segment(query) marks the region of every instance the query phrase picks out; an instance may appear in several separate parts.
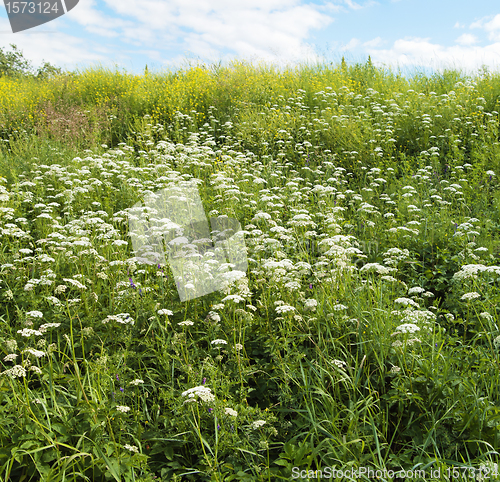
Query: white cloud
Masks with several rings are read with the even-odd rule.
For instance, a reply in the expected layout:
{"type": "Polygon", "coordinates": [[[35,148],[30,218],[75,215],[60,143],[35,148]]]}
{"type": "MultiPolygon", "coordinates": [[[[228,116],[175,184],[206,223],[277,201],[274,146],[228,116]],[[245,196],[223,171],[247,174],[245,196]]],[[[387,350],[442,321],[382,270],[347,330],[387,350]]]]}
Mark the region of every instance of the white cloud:
{"type": "MultiPolygon", "coordinates": [[[[62,68],[73,69],[78,66],[100,63],[104,64],[109,63],[109,59],[114,57],[112,49],[101,45],[95,42],[84,42],[80,39],[64,33],[56,32],[47,33],[27,30],[28,31],[15,33],[15,45],[23,52],[23,56],[31,62],[35,67],[39,67],[45,61],[62,68]]],[[[3,19],[0,19],[0,30],[9,29],[11,25],[4,25],[3,19]]],[[[9,51],[10,47],[4,45],[5,50],[9,51]]]]}
{"type": "Polygon", "coordinates": [[[474,35],[465,33],[463,34],[457,38],[455,42],[461,45],[472,45],[478,42],[478,38],[474,35]]]}
{"type": "MultiPolygon", "coordinates": [[[[324,11],[338,11],[338,5],[329,4],[321,6],[306,3],[296,0],[207,0],[143,0],[139,3],[135,0],[105,1],[108,7],[124,18],[120,20],[109,19],[100,14],[92,15],[93,12],[100,13],[94,9],[94,0],[90,0],[84,20],[75,18],[90,31],[108,30],[107,36],[114,36],[119,32],[123,40],[133,44],[155,44],[160,49],[188,50],[195,56],[206,57],[211,52],[210,58],[220,58],[222,53],[229,50],[237,57],[256,57],[267,60],[284,59],[297,61],[309,59],[316,56],[313,49],[305,42],[311,30],[326,27],[334,19],[324,11]]],[[[346,0],[350,5],[352,0],[346,0]]]]}
{"type": "Polygon", "coordinates": [[[344,0],[344,3],[350,8],[354,10],[358,10],[364,7],[356,3],[351,0],[344,0]]]}
{"type": "Polygon", "coordinates": [[[493,69],[498,67],[500,58],[500,41],[484,47],[477,47],[461,45],[456,45],[449,47],[431,43],[428,38],[406,38],[397,40],[390,49],[367,49],[367,53],[371,56],[373,62],[377,64],[408,66],[424,66],[434,69],[455,68],[473,71],[485,65],[493,69]]]}
{"type": "Polygon", "coordinates": [[[473,22],[470,26],[471,29],[478,28],[487,31],[489,40],[494,41],[500,41],[500,14],[496,14],[493,18],[489,17],[485,17],[477,21],[473,22]],[[485,21],[490,18],[492,20],[485,21]]]}
{"type": "Polygon", "coordinates": [[[344,0],[344,3],[350,8],[354,10],[359,10],[363,8],[365,8],[379,4],[376,1],[372,0],[368,0],[365,4],[361,5],[351,0],[344,0]]]}
{"type": "MultiPolygon", "coordinates": [[[[339,0],[318,5],[309,0],[143,0],[103,0],[85,0],[67,14],[54,29],[77,26],[79,32],[75,33],[75,28],[67,34],[52,31],[43,41],[39,41],[40,35],[35,36],[35,30],[16,34],[16,44],[23,49],[25,56],[35,63],[45,59],[58,66],[74,68],[78,65],[96,63],[111,64],[130,60],[133,56],[144,55],[146,62],[172,65],[174,59],[178,65],[183,58],[198,58],[208,61],[240,58],[288,63],[320,59],[314,48],[307,41],[311,32],[325,27],[333,21],[332,14],[360,7],[351,0],[339,0]]],[[[5,24],[4,30],[10,30],[7,19],[0,19],[0,25],[5,24]]]]}
{"type": "Polygon", "coordinates": [[[364,42],[363,45],[366,48],[374,48],[382,46],[385,42],[386,43],[381,37],[377,37],[369,41],[364,42]]]}
{"type": "Polygon", "coordinates": [[[348,43],[343,46],[343,50],[350,51],[348,50],[352,50],[359,46],[361,43],[359,39],[353,38],[348,43]]]}
{"type": "Polygon", "coordinates": [[[460,23],[457,21],[454,26],[454,28],[458,28],[462,29],[465,28],[465,25],[460,23]]]}

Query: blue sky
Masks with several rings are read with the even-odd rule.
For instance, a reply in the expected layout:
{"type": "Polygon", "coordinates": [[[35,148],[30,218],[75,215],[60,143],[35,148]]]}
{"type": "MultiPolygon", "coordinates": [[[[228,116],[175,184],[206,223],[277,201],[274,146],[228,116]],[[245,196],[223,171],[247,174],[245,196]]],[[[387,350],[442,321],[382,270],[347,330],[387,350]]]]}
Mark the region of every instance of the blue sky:
{"type": "Polygon", "coordinates": [[[0,5],[0,47],[8,50],[10,44],[16,44],[36,66],[45,61],[70,70],[98,65],[140,73],[147,63],[149,69],[157,71],[184,66],[188,62],[228,62],[235,59],[272,62],[280,65],[320,61],[339,61],[343,54],[348,61],[365,61],[369,54],[375,64],[399,68],[405,73],[417,68],[431,70],[453,67],[472,72],[485,65],[491,70],[500,70],[500,1],[406,0],[185,0],[80,0],[75,8],[62,17],[24,32],[12,34],[5,7],[0,5]]]}

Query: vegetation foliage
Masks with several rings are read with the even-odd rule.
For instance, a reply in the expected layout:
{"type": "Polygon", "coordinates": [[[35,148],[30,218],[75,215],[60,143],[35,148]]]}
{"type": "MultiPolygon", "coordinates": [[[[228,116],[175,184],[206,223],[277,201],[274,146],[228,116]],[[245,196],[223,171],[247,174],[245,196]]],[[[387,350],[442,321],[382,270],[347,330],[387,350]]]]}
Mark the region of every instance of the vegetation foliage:
{"type": "Polygon", "coordinates": [[[169,73],[136,75],[102,69],[57,73],[51,76],[10,75],[27,69],[16,49],[10,54],[0,53],[0,300],[0,480],[289,481],[298,470],[366,468],[393,470],[469,468],[496,474],[500,444],[500,330],[498,325],[500,220],[499,76],[485,70],[473,77],[454,71],[408,77],[367,64],[315,65],[284,69],[235,62],[228,66],[192,66],[169,73]],[[169,265],[141,265],[135,259],[128,231],[131,207],[150,193],[196,178],[207,215],[235,217],[243,226],[249,264],[247,275],[224,290],[181,303],[169,265]]]}

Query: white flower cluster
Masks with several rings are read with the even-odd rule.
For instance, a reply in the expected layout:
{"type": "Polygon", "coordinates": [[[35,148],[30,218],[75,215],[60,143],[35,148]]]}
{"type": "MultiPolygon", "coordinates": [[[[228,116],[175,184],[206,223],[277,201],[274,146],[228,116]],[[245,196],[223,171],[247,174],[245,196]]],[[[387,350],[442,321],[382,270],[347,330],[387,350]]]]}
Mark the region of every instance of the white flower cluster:
{"type": "Polygon", "coordinates": [[[425,289],[420,287],[413,287],[408,290],[408,294],[411,295],[417,294],[417,295],[422,293],[425,292],[425,289]]]}
{"type": "Polygon", "coordinates": [[[227,301],[232,301],[237,304],[241,302],[244,302],[244,298],[238,295],[231,295],[227,296],[223,299],[222,300],[223,303],[227,301]]]}
{"type": "Polygon", "coordinates": [[[173,316],[173,312],[171,310],[165,309],[161,309],[157,311],[158,316],[159,315],[162,315],[173,316]]]}
{"type": "Polygon", "coordinates": [[[408,306],[419,307],[418,303],[417,303],[413,300],[409,298],[403,297],[393,300],[395,304],[400,304],[406,306],[408,306]]]}
{"type": "Polygon", "coordinates": [[[126,412],[130,411],[130,407],[126,406],[116,406],[116,408],[119,412],[124,413],[128,413],[126,412]]]}
{"type": "Polygon", "coordinates": [[[28,348],[24,350],[23,349],[23,353],[28,353],[36,357],[36,358],[40,358],[46,355],[47,354],[43,351],[38,350],[30,348],[28,348]]]}
{"type": "Polygon", "coordinates": [[[333,362],[332,363],[338,367],[338,368],[343,369],[347,368],[347,363],[344,361],[335,359],[331,361],[333,362]]]}
{"type": "Polygon", "coordinates": [[[412,334],[418,331],[420,331],[420,327],[415,324],[409,323],[404,323],[406,324],[399,325],[396,329],[396,331],[392,334],[405,334],[407,333],[412,334]]]}
{"type": "Polygon", "coordinates": [[[216,346],[221,345],[227,345],[227,341],[222,339],[216,339],[212,341],[211,340],[211,344],[216,346]]]}
{"type": "Polygon", "coordinates": [[[294,307],[289,305],[284,304],[280,306],[277,306],[275,309],[278,314],[286,313],[288,312],[292,312],[296,310],[294,307]]]}
{"type": "Polygon", "coordinates": [[[266,424],[266,421],[262,420],[259,420],[252,422],[251,427],[255,430],[261,427],[266,424]]]}
{"type": "Polygon", "coordinates": [[[486,312],[481,312],[483,313],[480,313],[481,318],[482,318],[488,321],[493,321],[494,319],[494,318],[490,313],[486,312]]]}
{"type": "Polygon", "coordinates": [[[128,313],[119,313],[121,314],[113,315],[108,315],[101,323],[106,324],[113,321],[126,325],[127,324],[134,325],[134,321],[130,316],[128,313]]]}
{"type": "Polygon", "coordinates": [[[24,337],[29,337],[34,335],[39,336],[43,335],[41,331],[25,328],[21,330],[16,331],[18,332],[17,333],[24,337]]]}
{"type": "Polygon", "coordinates": [[[384,266],[378,263],[368,263],[361,267],[359,271],[362,273],[366,272],[367,273],[376,273],[382,275],[387,275],[396,270],[395,268],[392,268],[384,266]]]}
{"type": "Polygon", "coordinates": [[[407,309],[401,312],[402,316],[401,321],[409,323],[414,323],[435,321],[436,317],[435,313],[427,310],[417,310],[407,309]]]}
{"type": "Polygon", "coordinates": [[[304,308],[307,310],[314,311],[316,310],[318,304],[317,300],[313,299],[306,299],[304,304],[304,308]]]}
{"type": "Polygon", "coordinates": [[[60,323],[44,323],[46,324],[42,324],[39,328],[39,330],[42,334],[44,333],[50,328],[56,328],[60,326],[60,323]]]}
{"type": "Polygon", "coordinates": [[[27,312],[26,315],[29,318],[41,318],[43,317],[43,313],[39,311],[29,311],[31,312],[27,312]]]}
{"type": "Polygon", "coordinates": [[[494,275],[500,276],[500,266],[486,266],[482,264],[469,264],[461,267],[460,271],[456,272],[453,277],[454,280],[477,279],[479,273],[496,274],[494,275]]]}
{"type": "Polygon", "coordinates": [[[216,312],[214,311],[210,311],[207,316],[206,318],[206,322],[207,320],[211,320],[217,323],[221,321],[220,315],[216,312]]]}
{"type": "Polygon", "coordinates": [[[225,409],[225,413],[233,417],[237,417],[238,413],[238,412],[231,408],[227,407],[225,409]]]}
{"type": "Polygon", "coordinates": [[[124,447],[125,449],[135,453],[138,453],[139,451],[138,447],[133,445],[125,444],[124,447]]]}
{"type": "Polygon", "coordinates": [[[468,292],[470,293],[465,293],[461,298],[461,300],[466,301],[470,301],[475,299],[480,298],[480,294],[476,292],[468,292]]]}
{"type": "Polygon", "coordinates": [[[15,365],[15,366],[1,373],[3,375],[7,375],[11,377],[12,378],[22,378],[26,376],[26,371],[24,367],[20,365],[15,365]]]}
{"type": "Polygon", "coordinates": [[[203,385],[201,386],[197,386],[182,392],[182,396],[186,397],[193,399],[199,397],[202,401],[207,402],[211,402],[215,400],[215,396],[211,393],[211,389],[208,387],[203,385]]]}
{"type": "Polygon", "coordinates": [[[64,281],[71,284],[72,285],[78,289],[82,290],[86,290],[87,288],[87,287],[77,280],[70,278],[63,278],[64,281]]]}
{"type": "Polygon", "coordinates": [[[137,386],[141,384],[144,384],[144,381],[141,379],[136,379],[128,383],[131,385],[137,386]]]}

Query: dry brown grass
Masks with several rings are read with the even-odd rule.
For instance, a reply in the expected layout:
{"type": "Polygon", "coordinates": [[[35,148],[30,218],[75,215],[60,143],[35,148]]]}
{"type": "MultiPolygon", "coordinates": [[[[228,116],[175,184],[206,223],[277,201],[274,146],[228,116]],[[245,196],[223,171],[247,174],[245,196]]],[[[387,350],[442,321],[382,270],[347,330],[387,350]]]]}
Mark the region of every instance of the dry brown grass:
{"type": "Polygon", "coordinates": [[[55,139],[64,143],[72,147],[84,147],[95,145],[101,142],[105,142],[109,132],[111,122],[108,115],[108,110],[106,106],[93,106],[88,108],[79,106],[71,105],[62,101],[54,103],[50,101],[41,105],[34,125],[37,135],[42,138],[55,139]]]}

